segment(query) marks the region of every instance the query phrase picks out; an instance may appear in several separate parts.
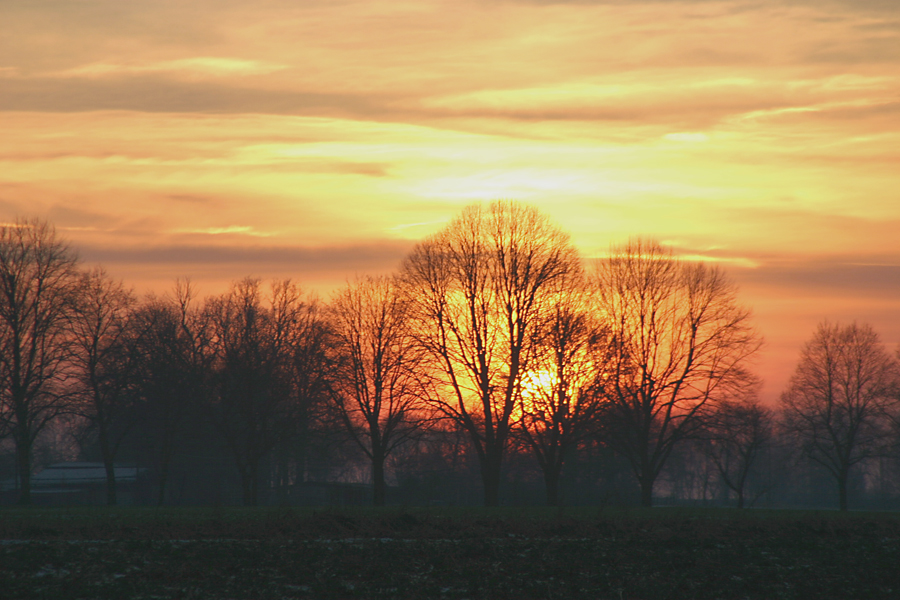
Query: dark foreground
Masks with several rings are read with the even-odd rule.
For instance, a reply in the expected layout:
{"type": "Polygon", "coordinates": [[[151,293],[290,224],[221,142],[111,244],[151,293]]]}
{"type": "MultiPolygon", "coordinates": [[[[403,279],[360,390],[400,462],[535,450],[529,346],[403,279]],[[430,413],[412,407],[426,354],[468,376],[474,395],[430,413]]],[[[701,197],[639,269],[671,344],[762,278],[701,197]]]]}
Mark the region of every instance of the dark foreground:
{"type": "Polygon", "coordinates": [[[111,598],[174,599],[215,598],[279,599],[283,598],[610,599],[622,600],[709,599],[900,599],[900,516],[880,514],[655,510],[623,513],[532,511],[327,511],[99,510],[72,511],[37,509],[0,511],[0,598],[111,598]]]}

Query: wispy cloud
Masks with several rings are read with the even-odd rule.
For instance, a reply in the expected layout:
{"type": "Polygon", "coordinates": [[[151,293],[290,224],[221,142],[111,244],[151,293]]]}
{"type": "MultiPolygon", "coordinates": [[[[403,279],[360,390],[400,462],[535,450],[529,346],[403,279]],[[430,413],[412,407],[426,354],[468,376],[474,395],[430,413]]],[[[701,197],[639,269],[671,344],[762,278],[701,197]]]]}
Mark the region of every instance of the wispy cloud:
{"type": "Polygon", "coordinates": [[[14,79],[0,89],[0,111],[27,111],[72,112],[108,110],[124,110],[148,112],[197,113],[263,113],[279,115],[354,116],[373,116],[394,112],[390,107],[389,99],[379,95],[329,93],[313,91],[255,88],[235,81],[203,82],[165,77],[160,73],[142,73],[126,80],[114,78],[77,78],[73,81],[50,77],[14,79]]]}
{"type": "Polygon", "coordinates": [[[151,73],[183,74],[193,76],[224,77],[238,75],[253,75],[266,74],[288,69],[287,65],[269,63],[260,61],[218,57],[191,57],[150,63],[137,64],[102,62],[97,62],[83,65],[45,75],[49,77],[74,78],[99,78],[126,75],[137,75],[151,73]]]}
{"type": "Polygon", "coordinates": [[[108,264],[125,265],[167,265],[173,277],[180,274],[179,270],[187,265],[234,268],[234,273],[270,271],[274,268],[310,272],[341,272],[349,275],[357,271],[362,272],[368,269],[390,269],[396,267],[413,245],[409,242],[386,240],[348,245],[330,246],[247,246],[243,247],[202,244],[178,245],[164,245],[149,247],[111,248],[86,246],[81,248],[81,254],[87,260],[108,264]]]}
{"type": "Polygon", "coordinates": [[[230,235],[235,235],[265,238],[277,236],[277,232],[270,232],[258,231],[250,226],[239,226],[233,225],[224,227],[211,227],[196,229],[176,229],[170,232],[177,235],[185,234],[190,235],[207,235],[211,236],[230,235]]]}

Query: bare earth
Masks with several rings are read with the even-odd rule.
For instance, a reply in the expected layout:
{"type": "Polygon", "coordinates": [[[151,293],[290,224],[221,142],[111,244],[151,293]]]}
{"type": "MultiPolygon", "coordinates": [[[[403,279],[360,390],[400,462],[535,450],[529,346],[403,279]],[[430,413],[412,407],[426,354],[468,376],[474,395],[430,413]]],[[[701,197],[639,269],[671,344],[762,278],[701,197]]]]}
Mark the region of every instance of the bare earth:
{"type": "Polygon", "coordinates": [[[183,509],[158,512],[136,509],[74,511],[0,510],[0,597],[26,599],[108,598],[173,599],[218,598],[347,598],[524,599],[533,598],[641,600],[688,599],[894,599],[900,596],[900,516],[874,513],[841,515],[835,513],[703,511],[660,509],[611,514],[595,511],[524,511],[513,509],[443,511],[414,510],[324,511],[183,509]]]}

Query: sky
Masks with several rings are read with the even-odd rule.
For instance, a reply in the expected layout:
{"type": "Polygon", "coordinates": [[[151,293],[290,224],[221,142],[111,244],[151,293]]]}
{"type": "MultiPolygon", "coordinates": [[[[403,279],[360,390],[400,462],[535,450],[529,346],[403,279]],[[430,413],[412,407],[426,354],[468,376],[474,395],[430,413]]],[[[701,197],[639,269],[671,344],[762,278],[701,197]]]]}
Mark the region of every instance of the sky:
{"type": "Polygon", "coordinates": [[[228,0],[0,0],[0,222],[33,215],[50,220],[89,265],[98,263],[141,293],[169,290],[175,277],[190,277],[204,295],[217,293],[242,276],[291,277],[323,297],[356,274],[392,272],[415,242],[443,227],[463,206],[478,200],[513,199],[535,204],[568,231],[586,259],[599,256],[635,236],[657,239],[685,258],[710,261],[729,271],[766,342],[755,366],[764,378],[763,399],[773,402],[787,382],[802,345],[822,320],[871,323],[892,352],[900,343],[900,7],[896,0],[263,0],[251,3],[228,0]]]}

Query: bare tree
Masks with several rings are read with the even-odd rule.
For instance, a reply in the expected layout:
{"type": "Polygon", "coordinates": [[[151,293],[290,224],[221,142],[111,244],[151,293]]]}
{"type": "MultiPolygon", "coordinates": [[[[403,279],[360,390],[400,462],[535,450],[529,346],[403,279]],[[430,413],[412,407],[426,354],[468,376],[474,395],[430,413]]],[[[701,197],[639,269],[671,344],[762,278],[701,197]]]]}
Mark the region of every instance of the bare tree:
{"type": "Polygon", "coordinates": [[[609,257],[598,264],[597,276],[599,309],[610,327],[613,356],[607,389],[607,405],[603,416],[606,439],[628,459],[641,488],[642,506],[652,506],[653,485],[675,446],[695,432],[709,403],[733,395],[750,380],[746,360],[760,347],[760,340],[751,325],[749,312],[738,304],[735,287],[718,268],[676,260],[672,253],[654,242],[632,241],[623,247],[613,248],[609,257]]]}
{"type": "Polygon", "coordinates": [[[738,508],[744,508],[747,485],[754,466],[773,435],[773,415],[771,410],[761,405],[755,395],[747,399],[732,399],[719,403],[708,420],[706,429],[707,439],[706,452],[715,465],[722,481],[728,489],[736,494],[738,508]]]}
{"type": "Polygon", "coordinates": [[[20,487],[19,503],[29,504],[31,500],[32,449],[36,436],[64,407],[59,384],[69,349],[66,328],[76,273],[76,256],[47,223],[39,220],[18,220],[12,224],[0,226],[0,415],[11,431],[16,447],[16,462],[20,487]]]}
{"type": "Polygon", "coordinates": [[[433,406],[466,430],[479,458],[486,506],[498,505],[502,463],[510,438],[513,412],[539,322],[552,300],[551,284],[577,267],[578,257],[566,234],[536,209],[519,203],[499,201],[487,205],[471,204],[443,230],[416,246],[404,262],[402,275],[414,318],[414,333],[442,392],[431,399],[433,406]]]}
{"type": "Polygon", "coordinates": [[[189,433],[198,424],[201,407],[210,394],[213,354],[211,350],[212,336],[211,325],[205,314],[194,306],[194,290],[189,280],[177,280],[171,296],[150,299],[135,311],[143,334],[139,339],[139,370],[137,378],[140,403],[141,434],[151,450],[158,483],[157,504],[164,504],[171,465],[176,452],[189,433]]]}
{"type": "Polygon", "coordinates": [[[533,345],[528,374],[523,378],[517,417],[517,434],[534,453],[543,472],[548,506],[559,505],[559,481],[566,458],[579,443],[595,432],[599,412],[603,404],[603,380],[608,361],[609,344],[606,328],[591,310],[588,286],[580,270],[574,270],[571,274],[557,280],[552,300],[535,335],[539,343],[533,345]]]}
{"type": "Polygon", "coordinates": [[[346,430],[372,463],[373,504],[380,507],[385,501],[385,461],[394,449],[410,439],[424,424],[420,408],[421,379],[418,375],[418,352],[407,329],[408,309],[393,280],[387,277],[367,277],[347,286],[333,299],[330,312],[336,340],[337,370],[332,388],[332,404],[346,430]]]}
{"type": "Polygon", "coordinates": [[[216,422],[231,450],[241,477],[244,505],[254,505],[258,502],[263,462],[284,437],[305,409],[297,400],[294,366],[298,357],[298,345],[306,339],[304,330],[296,326],[300,323],[318,327],[318,320],[309,318],[317,313],[316,303],[305,301],[299,288],[288,280],[273,283],[268,305],[264,303],[258,280],[247,278],[233,285],[229,292],[208,302],[208,311],[214,331],[217,362],[217,395],[215,407],[216,422]]]}
{"type": "Polygon", "coordinates": [[[280,286],[286,286],[285,293],[275,293],[275,313],[283,323],[277,327],[289,329],[289,407],[289,417],[278,430],[279,437],[276,443],[276,483],[284,489],[295,483],[307,480],[309,458],[312,438],[319,433],[313,429],[319,424],[333,381],[334,371],[333,350],[334,336],[320,303],[314,298],[303,299],[299,289],[288,281],[275,283],[275,290],[280,286]]]}
{"type": "Polygon", "coordinates": [[[114,463],[119,449],[134,422],[139,356],[139,341],[142,323],[134,312],[136,301],[132,293],[119,282],[112,280],[102,268],[96,268],[80,276],[71,320],[72,346],[73,412],[86,420],[97,435],[101,456],[105,466],[107,482],[107,503],[114,506],[117,502],[114,463]]]}
{"type": "Polygon", "coordinates": [[[845,326],[825,322],[820,324],[812,339],[804,345],[798,365],[781,400],[787,430],[794,435],[804,455],[827,470],[837,483],[840,510],[848,510],[848,479],[851,469],[857,464],[877,455],[882,451],[889,429],[888,411],[895,400],[898,372],[897,363],[884,348],[874,330],[868,325],[853,324],[845,326]]]}

